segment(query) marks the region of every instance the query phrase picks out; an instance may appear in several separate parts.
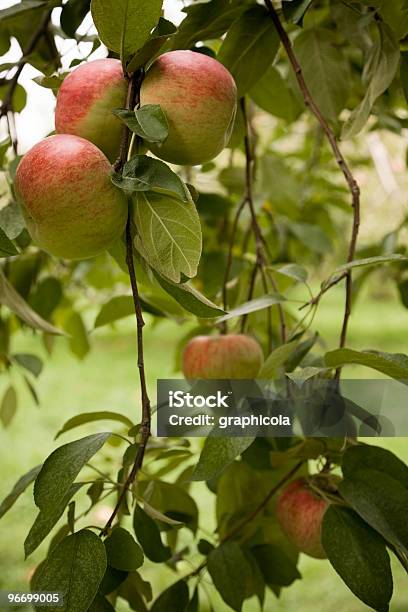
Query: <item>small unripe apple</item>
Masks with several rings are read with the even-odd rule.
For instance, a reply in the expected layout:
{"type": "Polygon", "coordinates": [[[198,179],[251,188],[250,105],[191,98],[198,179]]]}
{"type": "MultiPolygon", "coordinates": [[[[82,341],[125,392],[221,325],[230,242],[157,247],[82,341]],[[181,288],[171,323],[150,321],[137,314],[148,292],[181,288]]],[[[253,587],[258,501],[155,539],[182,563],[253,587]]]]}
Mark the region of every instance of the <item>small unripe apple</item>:
{"type": "Polygon", "coordinates": [[[77,67],[65,78],[58,92],[55,115],[55,125],[57,133],[73,134],[84,138],[90,141],[103,151],[112,163],[118,154],[123,124],[118,117],[112,114],[112,110],[116,108],[123,108],[127,89],[127,84],[123,74],[121,62],[115,59],[107,58],[88,62],[77,67]]]}
{"type": "Polygon", "coordinates": [[[122,191],[114,186],[110,179],[111,165],[103,153],[92,143],[80,137],[71,135],[55,135],[47,138],[34,146],[23,158],[18,167],[15,182],[15,191],[33,241],[39,246],[55,256],[72,259],[81,259],[94,256],[109,248],[123,233],[127,217],[127,200],[122,191]]]}
{"type": "Polygon", "coordinates": [[[255,379],[263,362],[263,353],[259,344],[252,338],[243,334],[230,335],[208,336],[198,336],[189,341],[184,350],[182,367],[184,375],[187,379],[255,379]]]}
{"type": "Polygon", "coordinates": [[[178,50],[162,54],[150,67],[143,82],[141,90],[141,104],[159,104],[165,113],[169,124],[169,136],[161,146],[155,144],[149,145],[152,152],[162,160],[181,165],[197,165],[211,160],[221,152],[229,140],[236,112],[237,94],[235,82],[228,70],[218,61],[201,53],[185,50],[178,50]]]}
{"type": "Polygon", "coordinates": [[[292,482],[283,490],[278,499],[276,509],[276,513],[278,521],[283,531],[291,543],[300,551],[312,557],[319,559],[323,559],[327,557],[321,542],[321,527],[324,514],[330,503],[309,487],[305,479],[299,479],[292,482]]]}

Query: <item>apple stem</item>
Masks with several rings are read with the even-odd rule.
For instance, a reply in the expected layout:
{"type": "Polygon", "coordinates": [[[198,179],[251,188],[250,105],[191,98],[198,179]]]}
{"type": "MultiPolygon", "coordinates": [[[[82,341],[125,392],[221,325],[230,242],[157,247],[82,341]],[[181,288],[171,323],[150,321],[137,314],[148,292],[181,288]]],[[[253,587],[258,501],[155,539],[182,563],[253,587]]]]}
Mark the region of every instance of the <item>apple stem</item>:
{"type": "MultiPolygon", "coordinates": [[[[360,187],[339,147],[336,136],[326,120],[311,94],[303,75],[302,69],[293,49],[291,41],[282,24],[279,16],[273,5],[271,0],[265,0],[265,5],[275,26],[294,72],[301,91],[305,104],[315,116],[321,127],[331,147],[336,161],[346,180],[352,199],[353,221],[347,259],[348,263],[354,260],[357,244],[360,222],[360,187]]],[[[344,347],[347,340],[348,324],[351,313],[352,299],[352,273],[349,269],[344,276],[346,283],[346,294],[344,315],[339,344],[340,348],[344,347]]],[[[336,368],[335,379],[339,382],[341,374],[341,368],[336,368]]]]}
{"type": "MultiPolygon", "coordinates": [[[[133,237],[132,232],[131,203],[129,200],[128,217],[126,227],[126,262],[128,269],[132,293],[137,326],[137,364],[139,372],[140,387],[141,391],[142,417],[139,435],[139,444],[135,460],[131,470],[126,479],[115,506],[105,526],[100,533],[101,537],[108,534],[115,518],[120,510],[128,492],[136,481],[143,462],[148,441],[151,434],[151,406],[147,388],[144,357],[143,329],[145,325],[138,287],[133,254],[133,237]]],[[[126,101],[126,110],[134,109],[140,100],[140,89],[144,76],[144,71],[140,70],[127,78],[129,83],[126,101]]],[[[120,148],[120,154],[114,165],[115,171],[121,171],[127,160],[130,141],[130,130],[124,126],[120,148]]]]}

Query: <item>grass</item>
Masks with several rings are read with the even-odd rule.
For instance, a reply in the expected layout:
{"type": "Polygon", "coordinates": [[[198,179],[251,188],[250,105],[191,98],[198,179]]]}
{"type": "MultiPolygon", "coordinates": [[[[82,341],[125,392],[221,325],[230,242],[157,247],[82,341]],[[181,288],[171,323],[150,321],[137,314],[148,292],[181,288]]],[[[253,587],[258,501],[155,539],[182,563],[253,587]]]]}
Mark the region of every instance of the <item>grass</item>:
{"type": "MultiPolygon", "coordinates": [[[[130,321],[125,321],[114,331],[95,332],[93,352],[82,362],[75,360],[68,351],[64,340],[57,340],[54,354],[37,383],[42,405],[36,408],[27,392],[16,379],[19,398],[18,413],[8,430],[0,430],[2,473],[0,485],[0,498],[5,495],[20,475],[43,460],[58,444],[75,438],[79,433],[68,434],[56,442],[52,439],[54,434],[68,418],[80,412],[98,410],[120,411],[131,416],[139,405],[135,343],[130,321]]],[[[303,557],[299,566],[304,580],[298,581],[289,589],[284,590],[280,600],[269,597],[266,609],[289,612],[324,612],[333,607],[339,612],[357,612],[368,609],[351,594],[328,563],[303,557]]],[[[349,346],[355,348],[373,348],[394,352],[407,352],[405,337],[400,331],[407,328],[408,312],[393,299],[381,300],[364,295],[351,319],[349,346]]],[[[0,589],[26,589],[28,577],[47,549],[44,543],[32,557],[24,562],[23,547],[24,538],[36,514],[31,494],[27,492],[0,522],[0,589]]],[[[150,389],[154,392],[155,379],[175,376],[173,365],[179,330],[173,323],[166,323],[146,328],[146,359],[148,366],[150,389]]],[[[330,348],[335,347],[341,313],[341,292],[334,291],[324,298],[314,325],[326,340],[330,348]]],[[[408,610],[408,593],[404,571],[395,563],[395,594],[391,612],[402,612],[408,610]]],[[[212,497],[203,485],[196,485],[200,497],[201,525],[208,530],[214,529],[212,497]]],[[[171,572],[150,567],[146,573],[156,589],[170,583],[175,577],[171,572]]],[[[12,350],[39,353],[39,343],[29,333],[18,337],[12,350]]],[[[393,450],[408,462],[408,450],[405,439],[386,439],[378,442],[393,450]]],[[[376,375],[365,368],[348,368],[346,376],[370,377],[376,375]]],[[[102,429],[98,423],[82,428],[81,435],[102,429]]],[[[213,592],[215,610],[222,611],[228,609],[213,592]]],[[[252,600],[245,604],[245,612],[259,610],[258,604],[252,600]]],[[[106,507],[98,510],[100,521],[106,507]]]]}

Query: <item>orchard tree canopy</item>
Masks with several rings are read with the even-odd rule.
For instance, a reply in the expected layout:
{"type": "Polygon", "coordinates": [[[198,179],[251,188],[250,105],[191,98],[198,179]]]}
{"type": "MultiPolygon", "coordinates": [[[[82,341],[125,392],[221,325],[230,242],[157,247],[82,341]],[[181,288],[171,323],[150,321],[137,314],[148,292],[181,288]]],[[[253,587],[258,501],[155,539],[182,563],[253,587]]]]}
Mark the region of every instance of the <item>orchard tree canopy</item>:
{"type": "Polygon", "coordinates": [[[359,432],[382,432],[360,407],[353,404],[349,424],[341,437],[307,437],[301,428],[291,437],[208,436],[205,440],[155,437],[152,422],[157,409],[145,348],[144,324],[159,325],[170,319],[179,325],[175,369],[189,379],[261,379],[276,386],[279,399],[295,401],[309,382],[330,383],[331,395],[315,400],[322,420],[340,403],[343,368],[355,364],[395,380],[408,381],[408,355],[385,352],[381,346],[354,347],[349,336],[350,317],[365,286],[391,283],[403,305],[408,309],[408,254],[404,208],[392,202],[393,174],[382,139],[392,135],[394,147],[405,148],[408,120],[408,0],[216,0],[183,2],[181,18],[171,22],[176,3],[159,0],[22,0],[0,10],[0,187],[0,362],[5,391],[0,404],[1,426],[8,428],[20,407],[19,389],[26,386],[34,404],[41,404],[36,381],[48,364],[36,354],[15,350],[16,337],[33,332],[51,362],[56,342],[65,342],[78,360],[92,354],[92,331],[135,317],[138,357],[134,372],[141,396],[128,417],[120,406],[77,414],[61,424],[57,437],[91,423],[95,432],[58,446],[44,462],[23,475],[0,505],[1,518],[32,483],[38,514],[24,541],[27,558],[48,538],[48,553],[31,578],[32,592],[61,592],[64,603],[48,609],[75,612],[121,610],[124,601],[133,610],[192,612],[216,609],[207,596],[208,582],[228,607],[239,612],[249,599],[263,609],[302,576],[298,568],[299,553],[327,559],[351,592],[372,610],[387,612],[394,591],[390,555],[408,571],[408,467],[390,451],[358,442],[359,432]],[[21,119],[34,88],[45,88],[55,99],[55,129],[27,153],[21,119]],[[323,299],[341,287],[345,289],[332,314],[338,323],[339,339],[328,343],[313,322],[323,299]],[[204,482],[213,497],[216,531],[208,531],[197,482],[204,482]],[[153,590],[147,575],[153,569],[170,568],[172,577],[163,591],[153,590]],[[374,172],[389,196],[386,215],[375,207],[374,172]],[[110,505],[107,519],[96,522],[94,508],[105,498],[110,505]],[[24,88],[29,70],[36,85],[24,88]]]}

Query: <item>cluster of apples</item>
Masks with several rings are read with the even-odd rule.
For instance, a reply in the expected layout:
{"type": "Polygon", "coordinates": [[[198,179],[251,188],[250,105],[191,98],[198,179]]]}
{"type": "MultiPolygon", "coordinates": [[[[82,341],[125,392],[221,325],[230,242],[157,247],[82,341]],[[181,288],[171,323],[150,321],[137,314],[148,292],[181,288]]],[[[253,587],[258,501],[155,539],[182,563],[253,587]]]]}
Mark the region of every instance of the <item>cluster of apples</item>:
{"type": "MultiPolygon", "coordinates": [[[[128,85],[119,60],[107,58],[89,62],[78,67],[65,79],[58,93],[55,116],[56,133],[36,145],[24,156],[17,169],[15,184],[16,197],[21,206],[30,234],[37,245],[55,256],[71,259],[83,259],[97,255],[109,248],[123,233],[127,218],[127,202],[125,194],[110,181],[111,166],[119,152],[123,124],[111,111],[123,107],[128,85]]],[[[218,155],[228,142],[236,111],[236,88],[234,80],[226,68],[216,60],[203,54],[190,51],[173,51],[162,55],[150,66],[142,85],[140,95],[140,104],[159,104],[166,115],[169,126],[169,136],[162,145],[149,145],[150,150],[161,159],[175,164],[190,165],[205,163],[218,155]]]]}

